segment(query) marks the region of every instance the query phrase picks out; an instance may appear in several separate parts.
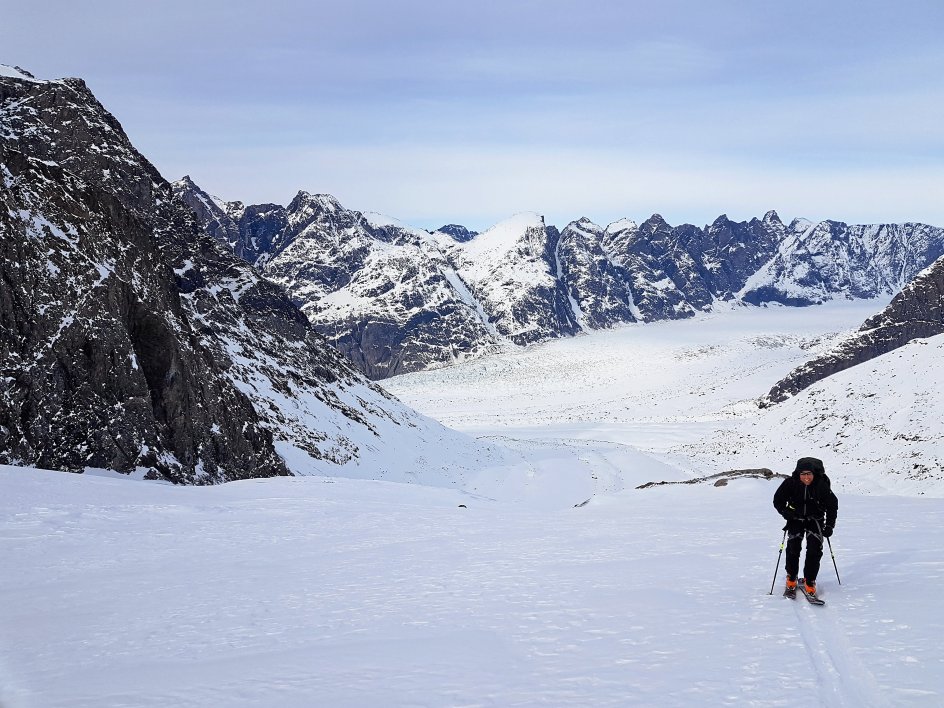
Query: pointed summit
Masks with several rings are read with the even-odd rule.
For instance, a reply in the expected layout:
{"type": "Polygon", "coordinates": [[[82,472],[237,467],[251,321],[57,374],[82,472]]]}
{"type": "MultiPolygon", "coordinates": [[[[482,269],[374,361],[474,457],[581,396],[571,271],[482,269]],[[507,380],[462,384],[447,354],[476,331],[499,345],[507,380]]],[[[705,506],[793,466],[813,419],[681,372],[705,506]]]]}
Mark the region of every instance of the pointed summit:
{"type": "Polygon", "coordinates": [[[634,231],[638,229],[638,224],[633,220],[625,217],[612,223],[608,224],[605,230],[606,233],[613,234],[628,230],[632,230],[634,231]]]}
{"type": "Polygon", "coordinates": [[[0,77],[12,78],[36,83],[41,82],[34,75],[18,66],[13,66],[4,64],[0,64],[0,77]]]}
{"type": "Polygon", "coordinates": [[[731,223],[726,213],[718,216],[711,224],[710,228],[722,228],[731,223]]]}
{"type": "Polygon", "coordinates": [[[476,236],[477,232],[473,231],[462,225],[456,224],[446,224],[435,231],[449,235],[457,242],[465,242],[470,240],[476,236]]]}
{"type": "Polygon", "coordinates": [[[343,210],[342,204],[332,195],[320,193],[318,194],[312,194],[304,190],[299,190],[287,209],[294,211],[304,206],[310,206],[310,207],[332,212],[343,210]]]}
{"type": "Polygon", "coordinates": [[[655,213],[640,225],[640,231],[647,232],[659,232],[671,230],[672,226],[666,222],[664,218],[659,213],[655,213]]]}

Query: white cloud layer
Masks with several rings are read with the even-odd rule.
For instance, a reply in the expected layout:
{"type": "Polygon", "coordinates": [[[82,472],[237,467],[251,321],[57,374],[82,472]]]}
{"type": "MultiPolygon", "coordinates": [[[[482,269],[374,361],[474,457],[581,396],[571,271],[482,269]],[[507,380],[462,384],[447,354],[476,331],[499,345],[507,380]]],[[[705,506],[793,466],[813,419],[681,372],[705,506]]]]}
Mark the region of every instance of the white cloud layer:
{"type": "Polygon", "coordinates": [[[488,4],[432,0],[327,2],[163,3],[146,17],[134,7],[109,0],[90,4],[0,2],[6,30],[0,62],[20,65],[44,78],[80,75],[124,125],[132,139],[170,180],[188,172],[211,193],[248,202],[286,202],[298,189],[331,192],[353,208],[383,211],[425,226],[457,220],[479,228],[521,210],[539,210],[557,224],[585,214],[597,220],[661,212],[669,221],[703,223],[723,212],[744,219],[774,207],[783,213],[851,221],[922,221],[944,226],[944,135],[937,124],[944,109],[944,47],[939,40],[944,4],[928,0],[892,7],[877,1],[817,3],[802,0],[780,8],[744,0],[719,5],[686,0],[649,5],[522,0],[488,4]]]}

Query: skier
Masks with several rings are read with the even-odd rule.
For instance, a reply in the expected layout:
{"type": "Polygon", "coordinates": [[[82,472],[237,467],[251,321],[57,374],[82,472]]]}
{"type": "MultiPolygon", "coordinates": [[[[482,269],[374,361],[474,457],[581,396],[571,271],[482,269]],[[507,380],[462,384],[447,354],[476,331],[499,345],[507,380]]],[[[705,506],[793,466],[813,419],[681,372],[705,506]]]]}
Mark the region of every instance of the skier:
{"type": "Polygon", "coordinates": [[[796,591],[802,540],[806,537],[806,555],[804,565],[804,590],[808,595],[815,596],[817,576],[823,552],[823,538],[831,536],[837,520],[838,500],[831,490],[830,479],[826,476],[822,460],[811,457],[800,458],[791,477],[784,480],[775,493],[773,500],[774,507],[785,519],[789,539],[786,546],[786,587],[789,594],[796,591]]]}

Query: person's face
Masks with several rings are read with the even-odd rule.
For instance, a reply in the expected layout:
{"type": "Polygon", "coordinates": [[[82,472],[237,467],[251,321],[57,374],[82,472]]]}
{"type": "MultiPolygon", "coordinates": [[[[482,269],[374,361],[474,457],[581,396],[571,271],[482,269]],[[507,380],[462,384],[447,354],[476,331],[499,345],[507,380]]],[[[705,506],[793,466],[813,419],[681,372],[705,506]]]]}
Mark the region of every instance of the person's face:
{"type": "Polygon", "coordinates": [[[802,481],[804,485],[810,485],[813,480],[813,475],[812,471],[801,471],[799,477],[801,481],[802,481]]]}

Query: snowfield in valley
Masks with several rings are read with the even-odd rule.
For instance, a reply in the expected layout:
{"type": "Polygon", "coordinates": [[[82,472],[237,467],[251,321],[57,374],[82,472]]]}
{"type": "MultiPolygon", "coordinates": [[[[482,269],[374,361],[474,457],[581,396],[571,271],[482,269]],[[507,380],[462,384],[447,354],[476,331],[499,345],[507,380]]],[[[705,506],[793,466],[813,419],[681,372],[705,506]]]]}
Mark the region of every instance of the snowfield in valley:
{"type": "Polygon", "coordinates": [[[935,338],[853,369],[773,409],[760,411],[751,403],[782,376],[884,305],[858,302],[802,309],[737,309],[682,322],[630,325],[384,382],[406,404],[501,451],[435,486],[319,476],[244,481],[213,487],[177,486],[0,466],[0,589],[0,704],[5,708],[135,706],[937,706],[944,703],[944,616],[935,600],[944,575],[944,506],[939,467],[908,478],[862,462],[920,450],[928,457],[942,455],[939,379],[941,343],[935,338]],[[635,489],[648,481],[680,481],[740,466],[763,466],[787,473],[800,453],[823,457],[841,504],[833,542],[841,585],[827,552],[819,579],[824,608],[782,598],[783,569],[769,596],[783,530],[770,503],[777,481],[735,478],[725,486],[682,484],[635,489]],[[843,445],[834,446],[841,427],[814,426],[805,417],[811,405],[832,407],[852,425],[843,445]],[[921,406],[926,416],[909,440],[897,436],[921,406]],[[869,430],[855,421],[874,422],[868,445],[851,439],[869,430]],[[904,412],[877,422],[871,417],[881,408],[904,412]]]}

